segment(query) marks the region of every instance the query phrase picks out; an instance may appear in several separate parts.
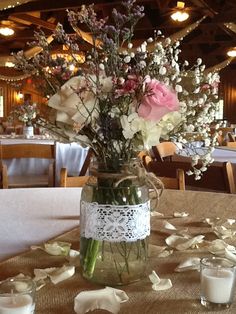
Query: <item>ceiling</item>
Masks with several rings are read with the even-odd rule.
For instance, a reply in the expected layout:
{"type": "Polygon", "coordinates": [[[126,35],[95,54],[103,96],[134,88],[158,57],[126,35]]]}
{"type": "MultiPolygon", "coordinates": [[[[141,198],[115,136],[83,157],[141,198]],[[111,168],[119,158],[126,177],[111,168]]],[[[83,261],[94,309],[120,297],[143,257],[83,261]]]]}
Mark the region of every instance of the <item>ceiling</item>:
{"type": "MultiPolygon", "coordinates": [[[[219,63],[227,59],[226,53],[229,48],[236,47],[236,32],[233,31],[226,27],[225,23],[236,23],[236,0],[193,0],[185,1],[186,10],[190,13],[190,18],[186,21],[182,23],[175,22],[170,19],[170,15],[175,9],[176,5],[176,1],[168,0],[144,0],[136,2],[143,5],[145,9],[145,17],[137,24],[135,35],[135,39],[139,40],[146,39],[153,35],[154,30],[161,30],[165,36],[170,35],[195,22],[204,16],[207,16],[198,27],[184,38],[181,46],[182,52],[182,57],[193,63],[198,57],[202,58],[205,64],[209,67],[219,63]]],[[[66,8],[78,10],[83,3],[89,4],[94,3],[99,16],[104,17],[109,15],[113,7],[119,8],[121,1],[111,0],[88,0],[84,1],[76,0],[28,0],[29,2],[16,6],[13,8],[0,11],[0,24],[7,25],[15,29],[15,35],[8,37],[0,36],[0,57],[9,55],[22,49],[28,49],[27,42],[34,41],[33,32],[41,29],[49,36],[55,28],[58,22],[62,23],[67,32],[71,33],[73,32],[68,23],[67,19],[66,8]]],[[[236,69],[236,61],[233,61],[230,66],[236,69]]],[[[80,47],[82,51],[88,49],[88,45],[80,47]]]]}

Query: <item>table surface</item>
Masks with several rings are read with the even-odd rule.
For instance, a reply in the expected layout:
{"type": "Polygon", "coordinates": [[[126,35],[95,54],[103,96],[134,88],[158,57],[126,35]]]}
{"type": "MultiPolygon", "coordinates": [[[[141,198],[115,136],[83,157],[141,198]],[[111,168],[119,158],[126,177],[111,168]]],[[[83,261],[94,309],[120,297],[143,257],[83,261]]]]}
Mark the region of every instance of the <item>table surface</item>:
{"type": "MultiPolygon", "coordinates": [[[[204,310],[206,309],[200,305],[199,298],[200,279],[198,271],[190,271],[181,273],[173,272],[177,265],[188,257],[199,256],[197,257],[209,256],[208,252],[201,250],[190,250],[182,252],[175,251],[174,254],[164,258],[157,258],[155,255],[155,245],[164,245],[164,241],[167,235],[160,231],[157,226],[158,220],[161,218],[152,217],[151,252],[147,275],[154,269],[161,278],[170,278],[173,286],[170,290],[156,292],[152,290],[150,281],[147,276],[142,280],[136,283],[121,287],[128,295],[131,300],[121,305],[120,314],[135,314],[180,313],[216,313],[204,310]]],[[[176,226],[184,227],[188,227],[191,234],[204,234],[206,239],[211,240],[216,239],[216,237],[207,225],[203,223],[203,219],[207,217],[219,217],[223,219],[235,217],[236,195],[204,192],[165,190],[161,198],[158,210],[165,215],[165,219],[176,226]],[[173,211],[187,211],[190,213],[189,217],[183,218],[173,218],[173,211]]],[[[69,279],[56,285],[49,283],[43,288],[37,292],[36,307],[36,314],[70,314],[74,313],[73,308],[74,298],[80,291],[98,289],[104,287],[89,282],[83,279],[80,274],[80,270],[78,265],[75,275],[69,279]]],[[[67,263],[65,257],[50,256],[40,250],[25,253],[7,260],[0,264],[0,280],[21,273],[32,276],[34,268],[44,268],[57,266],[61,266],[67,263]]],[[[58,237],[57,240],[69,241],[72,245],[72,248],[79,249],[79,229],[77,228],[58,237]]],[[[230,309],[219,312],[217,313],[236,313],[236,299],[230,309]]],[[[93,313],[108,313],[100,310],[93,313]]],[[[231,243],[236,244],[235,237],[231,243]]],[[[74,192],[76,195],[76,188],[74,192]]]]}
{"type": "Polygon", "coordinates": [[[23,137],[25,136],[19,135],[14,135],[16,136],[8,135],[0,135],[0,142],[3,144],[20,144],[24,143],[31,144],[31,143],[35,144],[54,144],[55,141],[56,140],[44,135],[35,135],[35,136],[28,138],[23,137]]]}
{"type": "Polygon", "coordinates": [[[26,188],[24,189],[0,189],[0,210],[1,214],[0,225],[0,260],[21,252],[26,251],[32,244],[38,244],[77,226],[79,223],[80,199],[81,188],[72,188],[68,189],[62,188],[26,188]]]}

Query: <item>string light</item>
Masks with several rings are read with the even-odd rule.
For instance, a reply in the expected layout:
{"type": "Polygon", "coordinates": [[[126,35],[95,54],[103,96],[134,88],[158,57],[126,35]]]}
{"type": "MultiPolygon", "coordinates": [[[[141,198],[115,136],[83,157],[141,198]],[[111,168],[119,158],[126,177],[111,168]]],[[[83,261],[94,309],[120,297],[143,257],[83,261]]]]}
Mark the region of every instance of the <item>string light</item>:
{"type": "Polygon", "coordinates": [[[22,75],[16,76],[0,75],[0,80],[8,82],[21,81],[31,76],[31,74],[26,74],[22,75]]]}
{"type": "Polygon", "coordinates": [[[1,0],[0,2],[1,2],[0,6],[0,10],[6,10],[11,9],[15,7],[31,1],[35,1],[33,0],[20,0],[16,1],[14,0],[1,0]]]}

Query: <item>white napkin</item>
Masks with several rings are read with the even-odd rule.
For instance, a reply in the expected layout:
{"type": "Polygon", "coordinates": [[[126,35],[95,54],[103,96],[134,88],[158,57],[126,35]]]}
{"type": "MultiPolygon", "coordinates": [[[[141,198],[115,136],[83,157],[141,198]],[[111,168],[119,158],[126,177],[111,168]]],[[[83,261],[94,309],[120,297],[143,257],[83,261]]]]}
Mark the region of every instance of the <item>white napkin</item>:
{"type": "Polygon", "coordinates": [[[156,291],[166,290],[171,288],[172,287],[172,283],[170,279],[162,279],[157,275],[155,271],[151,271],[153,272],[149,275],[149,278],[152,283],[152,289],[156,291]]]}
{"type": "Polygon", "coordinates": [[[178,265],[175,270],[177,272],[182,272],[192,270],[199,270],[200,268],[200,258],[196,257],[193,257],[189,258],[185,260],[178,265]]]}
{"type": "Polygon", "coordinates": [[[190,248],[196,248],[198,244],[202,242],[204,237],[204,235],[198,235],[192,238],[190,237],[185,236],[181,236],[174,234],[173,234],[167,238],[166,239],[165,241],[169,246],[178,250],[186,250],[190,248]]]}
{"type": "Polygon", "coordinates": [[[65,265],[60,268],[55,267],[43,269],[34,269],[34,273],[35,277],[34,280],[37,281],[46,279],[48,276],[54,285],[73,276],[75,272],[75,267],[73,266],[67,266],[65,265]]]}
{"type": "Polygon", "coordinates": [[[85,291],[81,292],[75,297],[74,302],[74,309],[77,314],[83,314],[97,309],[101,309],[106,310],[112,313],[116,314],[119,312],[120,308],[120,304],[125,302],[129,300],[129,298],[126,293],[122,290],[117,289],[109,287],[105,287],[107,288],[97,290],[89,291],[85,291]]]}

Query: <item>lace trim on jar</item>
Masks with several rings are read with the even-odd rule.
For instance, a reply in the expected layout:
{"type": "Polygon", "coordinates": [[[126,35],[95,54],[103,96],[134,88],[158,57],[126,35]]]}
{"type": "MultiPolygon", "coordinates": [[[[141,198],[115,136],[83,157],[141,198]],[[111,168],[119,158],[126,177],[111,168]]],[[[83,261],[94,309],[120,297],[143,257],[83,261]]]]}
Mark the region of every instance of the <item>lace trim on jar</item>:
{"type": "Polygon", "coordinates": [[[83,201],[81,203],[81,217],[83,217],[81,221],[81,236],[87,238],[92,238],[96,240],[114,242],[119,242],[123,241],[130,242],[144,239],[150,235],[150,203],[149,201],[145,203],[136,205],[106,205],[95,203],[97,202],[90,203],[83,201]]]}

